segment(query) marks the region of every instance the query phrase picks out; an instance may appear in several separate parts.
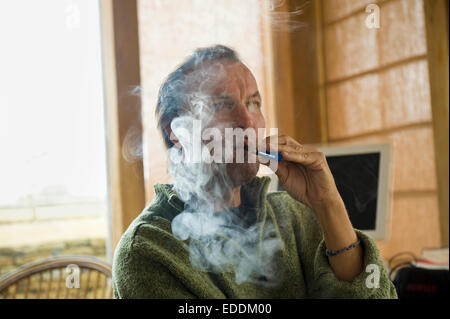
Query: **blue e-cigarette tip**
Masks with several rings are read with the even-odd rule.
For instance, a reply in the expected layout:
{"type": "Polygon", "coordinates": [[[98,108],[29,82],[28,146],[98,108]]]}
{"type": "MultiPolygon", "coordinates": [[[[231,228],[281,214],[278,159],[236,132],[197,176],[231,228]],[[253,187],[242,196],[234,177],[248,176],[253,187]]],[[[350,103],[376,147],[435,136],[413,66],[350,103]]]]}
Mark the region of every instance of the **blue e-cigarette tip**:
{"type": "Polygon", "coordinates": [[[281,153],[279,152],[272,154],[273,153],[268,153],[262,152],[257,150],[256,153],[257,155],[269,158],[269,159],[274,160],[278,162],[280,162],[282,159],[283,158],[281,153]]]}

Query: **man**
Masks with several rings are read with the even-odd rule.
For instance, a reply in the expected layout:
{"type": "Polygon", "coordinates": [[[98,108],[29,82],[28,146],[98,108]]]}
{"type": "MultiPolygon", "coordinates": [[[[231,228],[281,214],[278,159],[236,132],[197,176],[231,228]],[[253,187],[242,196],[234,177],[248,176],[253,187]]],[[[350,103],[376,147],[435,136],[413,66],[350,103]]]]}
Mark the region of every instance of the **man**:
{"type": "MultiPolygon", "coordinates": [[[[338,192],[324,155],[286,135],[272,136],[268,139],[252,141],[248,137],[244,141],[244,162],[237,161],[238,146],[233,147],[232,161],[219,163],[193,163],[174,160],[179,155],[183,156],[192,151],[194,142],[183,133],[193,131],[192,123],[201,123],[203,132],[208,128],[217,128],[222,134],[226,128],[248,130],[257,130],[265,127],[257,84],[251,72],[239,59],[234,51],[223,45],[198,50],[167,78],[160,91],[157,108],[158,122],[169,151],[170,172],[174,181],[173,185],[155,185],[155,199],[130,226],[123,236],[115,252],[113,268],[113,285],[115,298],[397,298],[395,289],[380,261],[378,250],[372,240],[351,225],[345,206],[338,192]],[[281,152],[283,159],[274,166],[272,161],[263,163],[274,169],[285,192],[266,193],[270,179],[256,177],[260,162],[264,162],[259,156],[256,162],[250,161],[250,146],[266,147],[269,152],[281,152]]],[[[207,148],[212,156],[220,150],[207,148]]]]}

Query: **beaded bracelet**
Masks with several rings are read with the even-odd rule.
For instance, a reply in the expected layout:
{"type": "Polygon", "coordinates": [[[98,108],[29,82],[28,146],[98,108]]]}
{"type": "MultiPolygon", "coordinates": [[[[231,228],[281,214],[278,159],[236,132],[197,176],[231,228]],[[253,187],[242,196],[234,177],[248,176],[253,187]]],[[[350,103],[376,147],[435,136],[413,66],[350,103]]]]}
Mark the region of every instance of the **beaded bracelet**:
{"type": "Polygon", "coordinates": [[[358,241],[349,246],[337,251],[331,251],[327,249],[325,250],[325,254],[330,257],[333,256],[335,256],[345,251],[347,251],[359,245],[361,241],[359,238],[358,241]]]}

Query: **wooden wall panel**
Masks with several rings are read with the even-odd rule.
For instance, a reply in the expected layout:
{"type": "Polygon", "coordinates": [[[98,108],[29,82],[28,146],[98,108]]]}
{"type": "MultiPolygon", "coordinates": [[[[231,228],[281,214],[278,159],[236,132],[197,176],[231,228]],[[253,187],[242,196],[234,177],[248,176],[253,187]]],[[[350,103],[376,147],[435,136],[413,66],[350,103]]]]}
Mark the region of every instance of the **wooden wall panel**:
{"type": "Polygon", "coordinates": [[[427,33],[428,57],[429,74],[430,80],[434,138],[434,145],[436,156],[436,167],[438,183],[441,236],[442,246],[449,247],[449,41],[449,19],[448,15],[449,9],[449,0],[424,0],[425,14],[425,18],[427,33]]]}
{"type": "Polygon", "coordinates": [[[110,234],[108,242],[108,259],[111,261],[113,251],[123,233],[132,221],[140,214],[145,204],[145,195],[142,160],[139,156],[123,157],[128,146],[125,142],[132,132],[133,143],[139,144],[142,130],[140,97],[130,93],[131,89],[140,84],[139,50],[137,24],[137,16],[136,1],[102,0],[101,5],[103,66],[104,77],[105,113],[107,142],[109,206],[110,216],[109,220],[110,234]]]}
{"type": "Polygon", "coordinates": [[[317,34],[317,29],[321,30],[321,24],[317,24],[317,13],[320,4],[316,1],[311,2],[290,0],[282,2],[284,4],[273,9],[278,14],[283,14],[283,21],[272,21],[271,42],[271,53],[273,63],[271,76],[273,84],[273,106],[276,119],[276,124],[279,129],[279,133],[287,134],[306,144],[318,143],[326,141],[326,136],[324,98],[321,94],[321,83],[323,75],[321,56],[321,34],[317,34]],[[291,14],[297,10],[304,11],[299,15],[291,14]]]}
{"type": "MultiPolygon", "coordinates": [[[[393,190],[392,235],[384,241],[377,242],[385,259],[404,250],[411,250],[420,256],[423,248],[441,248],[441,236],[448,234],[448,35],[435,29],[432,40],[428,31],[428,48],[425,26],[426,15],[430,16],[432,28],[437,28],[437,13],[427,14],[425,9],[440,0],[384,0],[372,1],[380,7],[380,29],[370,29],[365,26],[365,1],[354,1],[351,6],[348,1],[323,0],[325,20],[324,26],[325,54],[327,80],[325,84],[328,124],[328,141],[347,144],[388,143],[392,146],[393,190]],[[440,89],[433,95],[433,76],[437,77],[434,83],[444,83],[445,74],[447,91],[440,89]],[[439,44],[439,54],[433,57],[433,47],[438,43],[446,43],[446,53],[439,44]],[[446,202],[441,203],[443,196],[441,184],[447,187],[446,202]],[[446,135],[442,129],[436,130],[436,118],[439,125],[447,128],[446,135]],[[447,166],[439,168],[439,163],[444,161],[445,153],[447,166]],[[445,135],[447,147],[444,148],[445,135]],[[440,205],[438,211],[438,192],[440,205]],[[447,70],[441,73],[436,70],[447,70]],[[447,64],[442,64],[444,58],[447,64]],[[441,207],[447,205],[446,210],[441,207]]],[[[448,26],[443,25],[441,20],[439,30],[448,30],[448,26]]],[[[448,12],[441,8],[439,12],[448,12]]]]}

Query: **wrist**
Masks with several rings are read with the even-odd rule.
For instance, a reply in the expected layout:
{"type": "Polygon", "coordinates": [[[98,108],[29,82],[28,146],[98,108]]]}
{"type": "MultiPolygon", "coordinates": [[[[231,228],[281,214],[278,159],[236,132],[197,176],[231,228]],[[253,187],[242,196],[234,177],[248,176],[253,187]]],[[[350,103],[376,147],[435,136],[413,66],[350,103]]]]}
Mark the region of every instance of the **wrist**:
{"type": "Polygon", "coordinates": [[[345,212],[346,215],[346,212],[345,205],[342,199],[338,193],[331,196],[330,196],[319,201],[317,201],[311,202],[311,207],[316,214],[318,215],[322,215],[337,214],[340,212],[345,212]]]}
{"type": "Polygon", "coordinates": [[[313,209],[323,232],[325,241],[329,249],[333,250],[337,250],[352,244],[357,241],[357,236],[351,223],[343,201],[339,196],[315,204],[313,209]]]}

